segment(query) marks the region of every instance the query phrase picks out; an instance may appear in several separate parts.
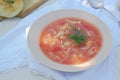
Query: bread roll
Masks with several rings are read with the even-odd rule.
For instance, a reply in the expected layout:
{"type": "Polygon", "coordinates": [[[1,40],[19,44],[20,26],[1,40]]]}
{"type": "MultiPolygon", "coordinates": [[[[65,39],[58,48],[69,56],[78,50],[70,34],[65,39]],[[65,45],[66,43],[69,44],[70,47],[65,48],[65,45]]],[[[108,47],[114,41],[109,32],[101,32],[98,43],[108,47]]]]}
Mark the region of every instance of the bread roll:
{"type": "MultiPolygon", "coordinates": [[[[21,10],[22,12],[23,6],[23,0],[0,0],[0,16],[7,17],[7,18],[11,18],[19,14],[20,12],[21,10]]],[[[29,3],[29,2],[28,1],[28,3],[29,3]]]]}

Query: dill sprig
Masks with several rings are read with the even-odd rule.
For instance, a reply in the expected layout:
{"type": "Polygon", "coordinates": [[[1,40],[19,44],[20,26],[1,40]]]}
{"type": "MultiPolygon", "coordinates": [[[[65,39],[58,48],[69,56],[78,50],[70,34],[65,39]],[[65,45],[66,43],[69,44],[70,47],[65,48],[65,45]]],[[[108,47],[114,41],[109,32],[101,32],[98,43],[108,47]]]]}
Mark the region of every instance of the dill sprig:
{"type": "Polygon", "coordinates": [[[69,37],[68,35],[69,39],[74,40],[76,44],[77,43],[79,45],[83,44],[85,41],[86,43],[87,37],[81,28],[79,31],[75,26],[76,25],[71,25],[72,29],[74,32],[74,33],[69,35],[69,37]]]}

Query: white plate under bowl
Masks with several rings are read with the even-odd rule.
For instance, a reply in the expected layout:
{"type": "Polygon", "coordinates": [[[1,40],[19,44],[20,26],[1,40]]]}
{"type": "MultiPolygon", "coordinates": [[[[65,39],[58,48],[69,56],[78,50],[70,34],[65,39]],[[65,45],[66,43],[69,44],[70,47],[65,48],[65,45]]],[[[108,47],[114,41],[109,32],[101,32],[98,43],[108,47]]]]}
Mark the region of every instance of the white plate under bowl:
{"type": "Polygon", "coordinates": [[[107,27],[100,19],[93,15],[87,12],[86,12],[79,10],[68,9],[65,9],[61,10],[57,10],[49,13],[41,17],[35,22],[34,23],[31,27],[28,33],[27,39],[28,45],[29,48],[32,54],[37,61],[46,66],[53,69],[61,71],[72,72],[80,71],[88,69],[93,67],[105,60],[108,55],[112,45],[112,38],[110,33],[107,27]],[[103,44],[101,49],[97,55],[92,59],[87,62],[83,63],[83,64],[71,66],[69,65],[60,64],[53,61],[47,58],[41,50],[39,46],[39,40],[40,34],[44,27],[46,26],[53,21],[54,21],[61,18],[65,18],[66,17],[76,17],[84,20],[96,26],[100,31],[102,35],[103,39],[103,44]]]}

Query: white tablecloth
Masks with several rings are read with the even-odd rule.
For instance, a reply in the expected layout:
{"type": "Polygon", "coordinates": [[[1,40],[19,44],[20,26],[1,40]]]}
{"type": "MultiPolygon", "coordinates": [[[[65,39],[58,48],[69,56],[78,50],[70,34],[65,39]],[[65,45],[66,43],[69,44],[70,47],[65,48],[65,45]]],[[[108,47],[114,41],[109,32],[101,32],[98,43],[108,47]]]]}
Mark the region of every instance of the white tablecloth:
{"type": "MultiPolygon", "coordinates": [[[[26,31],[30,26],[33,22],[41,16],[47,13],[55,10],[64,9],[77,9],[86,11],[91,13],[98,17],[104,22],[105,22],[109,29],[112,35],[113,41],[113,46],[117,45],[118,44],[120,43],[120,39],[118,36],[120,35],[119,28],[118,24],[117,23],[110,14],[105,11],[101,9],[94,9],[85,1],[87,0],[58,0],[53,3],[49,5],[42,8],[39,8],[34,12],[25,18],[21,20],[19,24],[11,30],[2,36],[0,38],[0,72],[2,72],[15,68],[27,65],[31,70],[32,71],[37,74],[43,75],[46,77],[57,80],[77,80],[81,79],[88,80],[88,79],[93,80],[112,80],[114,75],[115,67],[116,69],[115,58],[117,53],[116,52],[116,48],[114,47],[112,49],[109,56],[104,62],[89,70],[80,72],[72,73],[62,72],[54,70],[53,70],[42,65],[36,61],[30,53],[27,46],[26,37],[26,31]]],[[[117,17],[119,16],[117,12],[116,14],[116,9],[115,7],[116,1],[113,2],[112,0],[105,0],[105,7],[107,8],[114,13],[117,17]]]]}

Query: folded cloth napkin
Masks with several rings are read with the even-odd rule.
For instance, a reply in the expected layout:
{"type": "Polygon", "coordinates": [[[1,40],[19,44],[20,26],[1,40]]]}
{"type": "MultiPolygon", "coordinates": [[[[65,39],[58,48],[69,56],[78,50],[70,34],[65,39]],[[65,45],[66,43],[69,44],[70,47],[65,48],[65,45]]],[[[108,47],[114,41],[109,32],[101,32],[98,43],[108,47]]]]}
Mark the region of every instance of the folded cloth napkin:
{"type": "Polygon", "coordinates": [[[56,80],[97,80],[111,80],[113,79],[114,65],[115,67],[114,60],[116,52],[115,51],[115,47],[113,47],[108,57],[105,61],[91,69],[79,72],[69,73],[71,72],[63,72],[52,69],[38,63],[31,54],[27,46],[26,35],[26,29],[30,28],[30,25],[41,16],[51,11],[68,8],[84,10],[85,11],[87,11],[97,16],[106,23],[106,24],[111,32],[113,40],[113,46],[118,44],[119,41],[117,37],[118,35],[118,24],[114,21],[112,19],[108,13],[102,10],[96,10],[91,8],[88,4],[89,3],[85,3],[85,6],[80,4],[80,2],[83,0],[70,0],[72,1],[67,0],[61,1],[63,0],[58,0],[60,1],[57,1],[51,5],[47,6],[42,9],[37,9],[35,12],[28,16],[19,23],[18,26],[13,29],[1,37],[0,38],[0,72],[8,70],[19,67],[20,66],[28,65],[32,72],[42,75],[48,78],[50,78],[56,80]],[[68,3],[70,4],[67,4],[68,3]]]}

